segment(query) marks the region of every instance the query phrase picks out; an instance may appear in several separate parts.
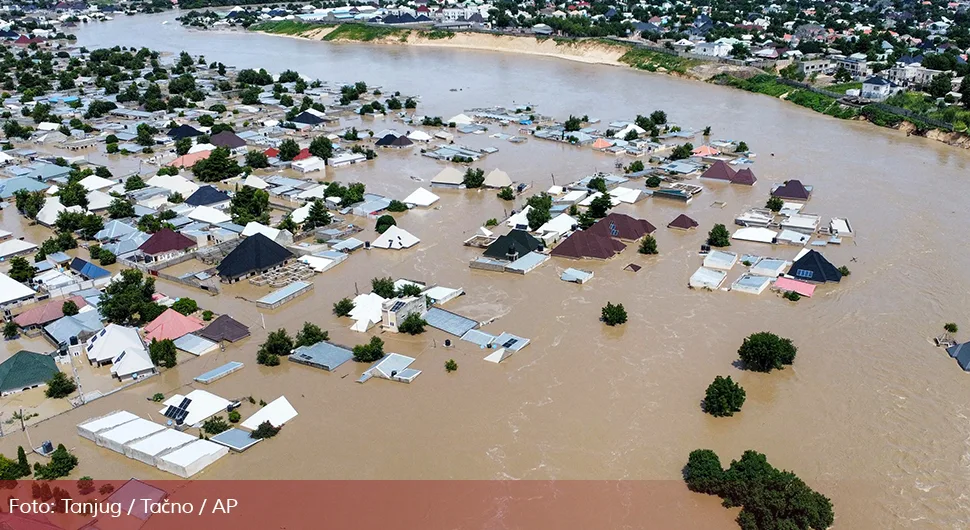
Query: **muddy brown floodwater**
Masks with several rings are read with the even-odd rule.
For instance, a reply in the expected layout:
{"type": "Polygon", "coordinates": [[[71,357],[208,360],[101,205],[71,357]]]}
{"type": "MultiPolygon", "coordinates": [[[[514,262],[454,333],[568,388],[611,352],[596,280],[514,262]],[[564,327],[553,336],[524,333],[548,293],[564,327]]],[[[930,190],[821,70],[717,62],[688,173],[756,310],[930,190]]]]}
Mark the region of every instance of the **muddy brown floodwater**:
{"type": "MultiPolygon", "coordinates": [[[[527,276],[473,271],[466,263],[479,252],[460,245],[488,217],[502,217],[508,205],[486,191],[442,191],[441,208],[399,215],[399,224],[423,239],[412,251],[358,251],[344,264],[315,278],[315,291],[273,312],[261,312],[248,299],[267,292],[247,285],[230,286],[216,299],[160,281],[159,289],[172,296],[193,295],[203,307],[230,313],[253,328],[253,336],[243,344],[187,362],[145,383],[30,428],[31,439],[64,442],[80,456],[79,473],[105,478],[170,476],[78,438],[75,423],[120,407],[161,419],[146,398],[157,392],[184,391],[194,377],[231,359],[246,362],[246,368],[205,388],[226,397],[289,398],[300,413],[273,441],[216,463],[199,478],[512,479],[641,479],[669,481],[686,528],[732,528],[734,513],[720,508],[716,499],[687,492],[679,474],[692,448],[712,448],[727,462],[749,448],[764,452],[775,466],[792,470],[835,502],[837,528],[965,528],[968,524],[970,386],[965,373],[929,341],[947,320],[970,326],[970,266],[968,153],[860,123],[837,121],[766,97],[640,72],[543,58],[465,51],[331,44],[252,34],[194,32],[163,22],[175,14],[129,17],[78,29],[79,44],[90,47],[126,45],[197,54],[240,67],[293,68],[308,76],[339,81],[362,81],[422,96],[420,112],[447,117],[474,106],[530,102],[549,115],[587,114],[607,122],[662,108],[677,123],[697,129],[711,125],[714,138],[744,139],[759,155],[753,169],[761,180],[750,190],[704,182],[707,190],[689,206],[651,200],[616,209],[648,219],[658,227],[659,257],[640,257],[632,247],[608,263],[579,263],[554,259],[527,276]],[[532,344],[500,365],[482,362],[483,353],[465,342],[444,349],[445,334],[435,331],[416,337],[383,334],[387,350],[415,356],[423,373],[411,386],[381,381],[353,383],[364,367],[350,363],[331,374],[286,362],[273,369],[255,365],[255,351],[267,331],[284,326],[293,332],[306,319],[322,325],[336,342],[351,345],[366,341],[330,314],[331,304],[381,274],[464,288],[468,294],[444,306],[479,320],[498,319],[484,329],[528,336],[532,344]],[[762,205],[772,183],[796,177],[816,187],[808,212],[849,217],[857,232],[856,240],[823,251],[832,262],[852,268],[852,277],[794,305],[772,295],[689,291],[685,283],[700,261],[695,253],[713,222],[729,224],[742,208],[762,205]],[[766,329],[792,338],[800,349],[794,367],[765,376],[732,367],[742,337],[766,329]],[[709,418],[698,407],[707,384],[717,375],[731,375],[748,390],[744,412],[730,419],[709,418]],[[605,301],[623,302],[631,316],[628,325],[613,329],[597,322],[605,301]],[[596,271],[594,280],[582,286],[560,282],[560,270],[576,265],[596,271]],[[696,233],[675,233],[662,227],[682,211],[701,222],[696,233]],[[459,372],[447,375],[441,365],[450,357],[459,361],[459,372]],[[622,270],[630,262],[645,266],[636,274],[622,270]]],[[[538,190],[600,170],[611,170],[616,159],[585,150],[533,139],[519,146],[490,138],[461,136],[460,142],[501,149],[478,165],[505,169],[516,181],[533,182],[538,190]]],[[[328,171],[324,178],[365,182],[370,190],[400,198],[418,186],[409,176],[430,179],[442,166],[413,152],[383,153],[375,163],[328,171]]],[[[793,258],[795,248],[734,244],[730,250],[793,258]]],[[[0,448],[8,456],[24,438],[19,434],[3,438],[0,448]]]]}

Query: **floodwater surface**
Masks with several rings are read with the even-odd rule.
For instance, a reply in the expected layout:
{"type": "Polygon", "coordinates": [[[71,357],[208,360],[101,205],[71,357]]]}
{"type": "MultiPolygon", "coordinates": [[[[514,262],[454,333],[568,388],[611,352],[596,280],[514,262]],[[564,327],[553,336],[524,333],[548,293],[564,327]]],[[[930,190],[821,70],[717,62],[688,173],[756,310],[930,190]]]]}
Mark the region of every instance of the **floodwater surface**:
{"type": "MultiPolygon", "coordinates": [[[[970,390],[966,374],[928,340],[949,320],[970,328],[970,248],[967,244],[968,153],[941,144],[860,123],[835,120],[770,98],[645,72],[545,58],[467,51],[314,42],[237,32],[197,32],[162,22],[175,14],[120,18],[78,29],[79,44],[89,48],[125,45],[196,54],[242,68],[295,69],[305,75],[333,81],[358,81],[422,96],[419,113],[447,117],[472,107],[529,102],[546,116],[589,115],[607,122],[664,109],[673,122],[696,129],[711,125],[714,138],[744,139],[759,156],[753,168],[760,180],[751,190],[705,182],[706,191],[688,206],[652,199],[616,208],[656,224],[660,256],[643,257],[632,246],[612,261],[592,263],[553,259],[526,276],[475,271],[466,264],[480,252],[461,245],[489,217],[503,218],[512,207],[489,191],[442,191],[440,208],[397,215],[399,224],[423,240],[410,251],[359,251],[338,267],[314,278],[315,290],[275,311],[261,311],[246,301],[267,292],[244,283],[226,287],[217,299],[161,281],[158,288],[171,296],[193,296],[202,307],[231,314],[251,327],[254,335],[241,344],[185,363],[142,384],[30,428],[32,440],[49,438],[75,448],[82,474],[105,478],[169,476],[76,437],[74,424],[120,407],[161,419],[147,398],[156,392],[186,392],[194,377],[231,359],[245,362],[247,368],[204,388],[228,398],[289,399],[300,413],[275,439],[210,466],[199,478],[450,479],[662,479],[679,493],[669,509],[684,512],[683,528],[733,528],[735,512],[721,509],[716,499],[687,492],[680,475],[690,450],[714,448],[725,465],[748,448],[763,452],[775,466],[791,470],[834,501],[837,528],[967,528],[970,476],[970,390]],[[444,307],[481,321],[497,319],[483,329],[529,337],[532,344],[498,366],[481,361],[485,353],[464,342],[444,348],[445,334],[434,330],[418,337],[383,334],[386,350],[415,356],[422,373],[410,386],[375,379],[361,386],[353,382],[365,367],[351,363],[329,373],[286,362],[272,369],[255,365],[255,351],[269,330],[285,327],[294,333],[305,319],[322,325],[337,343],[353,345],[367,340],[330,314],[331,305],[380,274],[463,288],[468,293],[444,307]],[[745,207],[762,206],[772,184],[792,178],[816,186],[806,212],[849,218],[858,237],[822,251],[833,263],[850,267],[852,276],[794,305],[775,296],[688,290],[687,278],[701,264],[696,252],[714,222],[728,224],[745,207]],[[770,375],[741,371],[732,364],[744,336],[764,329],[792,338],[800,349],[794,366],[770,375]],[[712,418],[699,409],[705,388],[716,375],[730,375],[748,391],[743,412],[732,418],[712,418]],[[631,318],[625,326],[610,329],[597,320],[606,301],[623,302],[631,318]],[[596,278],[582,286],[559,281],[559,272],[572,265],[593,270],[596,278]],[[667,230],[666,224],[683,211],[702,226],[692,234],[667,230]],[[447,375],[442,366],[453,357],[460,370],[447,375]],[[623,270],[629,262],[644,266],[638,274],[623,270]]],[[[458,142],[501,149],[476,165],[489,170],[497,166],[537,191],[613,167],[616,159],[581,148],[531,139],[520,146],[491,138],[459,136],[458,142]]],[[[377,162],[332,170],[317,178],[366,182],[368,190],[402,198],[444,165],[410,152],[381,153],[377,162]]],[[[735,243],[731,251],[792,258],[797,248],[735,243]]],[[[9,456],[23,437],[5,437],[0,447],[9,456]]],[[[376,130],[396,124],[365,123],[376,130]]]]}

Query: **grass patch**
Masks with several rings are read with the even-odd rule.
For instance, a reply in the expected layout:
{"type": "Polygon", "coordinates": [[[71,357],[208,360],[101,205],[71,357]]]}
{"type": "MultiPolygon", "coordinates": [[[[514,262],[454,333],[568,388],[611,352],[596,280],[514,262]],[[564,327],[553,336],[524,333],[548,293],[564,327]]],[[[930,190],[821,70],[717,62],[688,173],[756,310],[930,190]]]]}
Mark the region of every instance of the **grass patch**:
{"type": "Polygon", "coordinates": [[[833,92],[844,94],[849,90],[861,90],[862,86],[862,82],[850,82],[848,83],[833,84],[828,86],[822,87],[824,89],[833,92]]]}
{"type": "Polygon", "coordinates": [[[425,37],[431,40],[449,39],[453,38],[456,34],[452,31],[446,30],[434,30],[423,33],[425,37]]]}
{"type": "Polygon", "coordinates": [[[332,31],[323,37],[323,41],[330,41],[345,40],[366,42],[391,36],[399,36],[406,30],[352,23],[348,23],[339,25],[332,31]]]}
{"type": "Polygon", "coordinates": [[[681,57],[672,54],[668,54],[640,48],[631,48],[624,55],[619,58],[619,61],[632,67],[653,72],[657,71],[661,68],[671,71],[686,74],[689,69],[700,64],[700,61],[681,57]]]}
{"type": "Polygon", "coordinates": [[[795,88],[781,83],[773,76],[766,74],[758,75],[746,80],[725,74],[714,77],[714,82],[748,91],[762,94],[777,98],[783,96],[790,102],[824,114],[842,119],[850,119],[858,115],[855,109],[841,105],[834,98],[803,89],[795,88]]]}
{"type": "Polygon", "coordinates": [[[250,26],[250,30],[266,32],[266,33],[286,35],[299,35],[309,30],[321,28],[326,26],[319,24],[312,24],[310,23],[286,20],[280,21],[264,22],[250,26]]]}

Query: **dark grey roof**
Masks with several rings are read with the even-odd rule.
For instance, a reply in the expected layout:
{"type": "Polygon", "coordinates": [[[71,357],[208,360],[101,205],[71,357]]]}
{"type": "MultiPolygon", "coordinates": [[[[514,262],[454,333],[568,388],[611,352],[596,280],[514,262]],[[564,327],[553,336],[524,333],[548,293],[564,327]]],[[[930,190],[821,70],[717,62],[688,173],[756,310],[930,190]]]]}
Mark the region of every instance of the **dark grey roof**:
{"type": "Polygon", "coordinates": [[[248,237],[223,259],[217,268],[220,276],[228,278],[238,278],[253,272],[259,272],[267,270],[284,262],[294,255],[285,248],[261,233],[258,233],[248,237]]]}
{"type": "Polygon", "coordinates": [[[797,279],[820,283],[829,282],[839,282],[842,276],[841,272],[820,253],[812,249],[801,258],[794,262],[790,269],[789,274],[797,279]]]}
{"type": "Polygon", "coordinates": [[[296,348],[288,358],[291,361],[331,371],[353,358],[353,354],[351,350],[326,342],[320,342],[313,345],[296,348]]]}
{"type": "Polygon", "coordinates": [[[488,247],[483,254],[486,257],[498,259],[507,259],[511,249],[517,257],[521,257],[528,253],[543,247],[542,242],[524,230],[511,230],[509,234],[500,236],[491,244],[488,247]]]}
{"type": "Polygon", "coordinates": [[[230,148],[231,149],[242,147],[246,145],[245,141],[234,133],[230,131],[222,131],[210,137],[210,143],[217,146],[230,148]]]}
{"type": "Polygon", "coordinates": [[[947,348],[947,351],[951,357],[957,360],[959,366],[966,371],[970,371],[970,342],[967,342],[955,345],[947,348]]]}
{"type": "Polygon", "coordinates": [[[199,136],[203,135],[202,132],[189,125],[185,124],[174,128],[168,131],[168,136],[172,138],[177,140],[183,138],[199,136]]]}
{"type": "Polygon", "coordinates": [[[185,199],[185,203],[194,206],[210,205],[228,201],[230,198],[227,192],[218,189],[211,185],[207,185],[198,188],[192,195],[185,199]]]}
{"type": "Polygon", "coordinates": [[[221,315],[214,320],[204,329],[195,334],[210,340],[218,342],[224,340],[231,342],[237,341],[249,336],[250,332],[248,327],[232,318],[230,315],[221,315]]]}
{"type": "Polygon", "coordinates": [[[291,121],[298,123],[301,123],[309,125],[315,125],[323,123],[323,119],[311,113],[304,111],[294,117],[291,121]]]}

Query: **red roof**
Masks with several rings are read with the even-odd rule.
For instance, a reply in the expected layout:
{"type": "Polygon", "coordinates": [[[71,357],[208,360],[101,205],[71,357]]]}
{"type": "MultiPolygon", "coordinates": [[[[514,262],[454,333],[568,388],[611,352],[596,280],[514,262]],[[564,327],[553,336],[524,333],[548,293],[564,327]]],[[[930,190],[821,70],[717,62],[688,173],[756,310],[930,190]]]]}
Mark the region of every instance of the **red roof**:
{"type": "Polygon", "coordinates": [[[62,309],[64,303],[69,300],[74,302],[78,308],[82,308],[88,305],[82,297],[78,296],[73,296],[69,298],[61,300],[52,300],[42,305],[27,310],[15,317],[14,320],[20,327],[24,328],[30,326],[47,324],[63,317],[64,315],[62,309]]]}
{"type": "Polygon", "coordinates": [[[278,157],[279,153],[279,149],[275,148],[270,148],[263,152],[267,157],[271,158],[278,157]]]}
{"type": "Polygon", "coordinates": [[[173,309],[169,308],[150,323],[144,327],[145,337],[148,342],[154,339],[161,340],[168,339],[175,340],[185,335],[199,330],[204,327],[202,322],[195,318],[186,316],[179,313],[173,309]]]}
{"type": "Polygon", "coordinates": [[[735,175],[735,171],[725,162],[722,160],[717,160],[700,176],[703,178],[728,181],[732,181],[735,175]]]}
{"type": "Polygon", "coordinates": [[[300,150],[300,151],[293,159],[294,161],[306,159],[310,157],[311,155],[307,147],[300,150]]]}
{"type": "Polygon", "coordinates": [[[168,228],[164,228],[154,234],[138,248],[145,254],[155,255],[173,251],[184,250],[196,245],[193,240],[168,228]]]}
{"type": "Polygon", "coordinates": [[[681,214],[667,225],[668,228],[675,228],[679,229],[688,230],[697,227],[698,223],[694,220],[685,214],[681,214]]]}
{"type": "Polygon", "coordinates": [[[653,232],[657,229],[652,224],[645,220],[636,218],[620,213],[611,213],[600,220],[586,231],[603,237],[613,237],[629,241],[637,240],[648,234],[653,232]]]}
{"type": "Polygon", "coordinates": [[[588,231],[576,231],[551,251],[551,255],[578,259],[586,258],[609,259],[627,247],[618,240],[611,237],[604,237],[588,231]]]}
{"type": "Polygon", "coordinates": [[[737,171],[734,176],[731,180],[731,182],[736,184],[751,185],[755,184],[757,180],[753,172],[750,168],[744,168],[737,171]]]}

